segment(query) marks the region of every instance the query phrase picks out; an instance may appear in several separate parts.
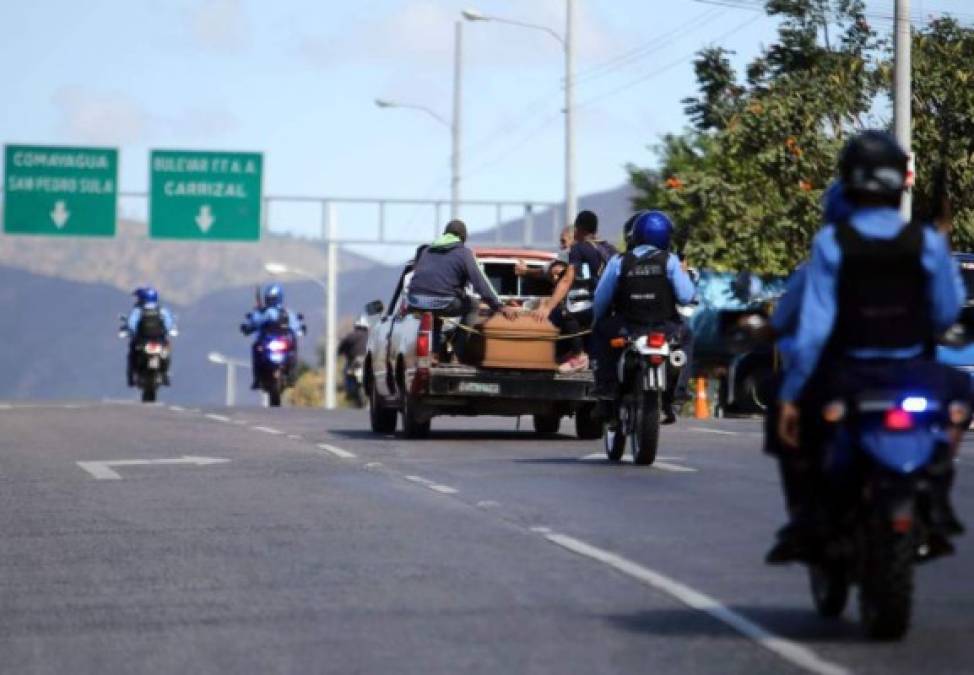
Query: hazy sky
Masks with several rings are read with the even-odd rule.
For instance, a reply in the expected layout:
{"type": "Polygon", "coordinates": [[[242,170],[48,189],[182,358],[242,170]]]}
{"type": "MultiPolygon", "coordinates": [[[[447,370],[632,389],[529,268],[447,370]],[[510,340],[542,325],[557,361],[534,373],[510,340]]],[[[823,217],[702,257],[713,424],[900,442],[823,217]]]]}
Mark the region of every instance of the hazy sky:
{"type": "MultiPolygon", "coordinates": [[[[122,190],[145,191],[149,148],[234,149],[265,152],[265,193],[349,196],[446,197],[449,193],[449,132],[420,111],[376,109],[372,100],[378,96],[425,105],[450,116],[453,23],[465,7],[564,30],[564,0],[284,0],[114,1],[36,0],[0,3],[0,55],[5,66],[0,128],[2,142],[100,144],[120,147],[120,182],[122,190]]],[[[576,0],[578,44],[577,126],[578,184],[580,194],[621,185],[626,162],[651,163],[654,155],[645,147],[667,131],[679,131],[685,124],[680,98],[693,94],[692,53],[710,43],[734,49],[742,63],[773,37],[773,24],[757,12],[685,0],[576,0]]],[[[464,24],[464,195],[469,198],[559,200],[563,197],[562,56],[558,43],[542,33],[494,23],[464,24]]],[[[967,0],[914,0],[920,11],[966,10],[967,0]]],[[[880,9],[894,2],[869,2],[880,9]]]]}

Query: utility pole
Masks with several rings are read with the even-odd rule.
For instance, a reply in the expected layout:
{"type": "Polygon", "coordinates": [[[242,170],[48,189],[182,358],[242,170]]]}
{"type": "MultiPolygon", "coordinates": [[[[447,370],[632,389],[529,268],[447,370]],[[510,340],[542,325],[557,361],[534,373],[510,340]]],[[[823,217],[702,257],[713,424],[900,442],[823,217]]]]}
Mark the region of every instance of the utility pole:
{"type": "MultiPolygon", "coordinates": [[[[912,159],[911,140],[911,31],[909,0],[895,0],[894,42],[895,56],[894,79],[894,128],[896,139],[912,159]]],[[[901,212],[906,220],[912,218],[912,193],[908,190],[904,192],[901,204],[901,212]]]]}
{"type": "Polygon", "coordinates": [[[452,146],[451,163],[451,220],[459,218],[461,172],[462,97],[462,22],[458,20],[455,24],[454,43],[453,111],[451,129],[451,142],[452,146]]]}
{"type": "Polygon", "coordinates": [[[565,203],[565,217],[568,225],[573,223],[578,211],[575,180],[574,118],[574,33],[573,29],[574,17],[574,0],[566,0],[566,26],[564,40],[565,62],[565,203]]]}

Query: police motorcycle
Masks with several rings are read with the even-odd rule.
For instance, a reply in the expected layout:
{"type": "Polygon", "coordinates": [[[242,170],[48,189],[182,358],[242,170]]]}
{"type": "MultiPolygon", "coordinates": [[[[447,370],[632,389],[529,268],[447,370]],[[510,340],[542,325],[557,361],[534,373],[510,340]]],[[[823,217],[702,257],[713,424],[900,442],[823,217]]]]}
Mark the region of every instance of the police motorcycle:
{"type": "Polygon", "coordinates": [[[612,413],[617,421],[617,425],[607,425],[604,434],[605,451],[610,461],[617,462],[622,459],[628,440],[635,465],[651,465],[655,461],[658,447],[664,397],[671,395],[677,384],[681,370],[686,364],[686,354],[680,347],[678,338],[661,331],[651,331],[639,336],[623,335],[610,340],[610,347],[624,350],[618,364],[618,387],[616,397],[612,405],[612,413]]]}
{"type": "Polygon", "coordinates": [[[168,384],[168,369],[171,352],[171,346],[168,338],[177,336],[179,331],[174,328],[167,332],[157,311],[144,309],[137,332],[133,335],[127,325],[127,317],[123,314],[118,315],[121,325],[118,331],[118,338],[131,340],[130,348],[134,353],[132,359],[132,373],[135,386],[141,390],[141,400],[145,403],[156,402],[159,387],[168,384]]]}
{"type": "MultiPolygon", "coordinates": [[[[874,640],[899,640],[907,634],[911,617],[915,566],[954,552],[937,523],[950,494],[944,479],[953,461],[947,441],[950,427],[966,427],[972,414],[969,400],[944,400],[942,394],[907,385],[858,392],[849,398],[827,401],[819,412],[822,423],[830,426],[830,441],[824,453],[823,479],[818,491],[821,523],[806,563],[813,604],[820,615],[827,618],[841,616],[847,604],[851,586],[857,585],[860,619],[865,635],[874,640]]],[[[772,337],[765,316],[756,314],[744,318],[730,338],[739,345],[772,337]]],[[[954,346],[974,343],[974,319],[962,317],[962,324],[956,324],[940,342],[954,346]]]]}
{"type": "MultiPolygon", "coordinates": [[[[278,321],[265,323],[259,330],[259,336],[253,349],[255,372],[259,389],[267,395],[270,407],[280,407],[284,390],[293,384],[293,380],[297,365],[297,338],[306,334],[306,327],[303,323],[304,319],[302,314],[296,315],[302,324],[297,334],[290,327],[286,310],[281,310],[278,321]]],[[[241,326],[242,333],[247,334],[245,327],[241,326]]]]}

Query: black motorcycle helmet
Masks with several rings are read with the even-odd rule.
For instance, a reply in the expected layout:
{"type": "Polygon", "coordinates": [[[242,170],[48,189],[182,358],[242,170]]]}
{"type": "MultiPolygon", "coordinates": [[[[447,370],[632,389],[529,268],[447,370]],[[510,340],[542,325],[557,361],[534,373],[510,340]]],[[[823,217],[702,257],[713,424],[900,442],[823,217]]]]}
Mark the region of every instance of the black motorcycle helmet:
{"type": "Polygon", "coordinates": [[[839,161],[839,172],[848,198],[855,203],[874,203],[898,206],[906,184],[909,158],[894,137],[890,133],[879,131],[866,131],[852,138],[843,149],[839,161]]]}

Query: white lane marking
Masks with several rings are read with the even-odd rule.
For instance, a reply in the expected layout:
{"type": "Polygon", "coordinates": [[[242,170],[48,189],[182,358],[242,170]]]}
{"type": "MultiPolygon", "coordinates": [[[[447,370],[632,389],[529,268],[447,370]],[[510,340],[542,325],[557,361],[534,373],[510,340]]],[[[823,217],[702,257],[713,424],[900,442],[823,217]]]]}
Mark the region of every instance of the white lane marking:
{"type": "Polygon", "coordinates": [[[380,462],[370,462],[366,464],[365,463],[365,468],[368,469],[376,469],[381,467],[384,465],[380,462]]]}
{"type": "Polygon", "coordinates": [[[338,457],[344,459],[350,459],[357,458],[355,454],[335,446],[323,443],[319,443],[317,447],[338,457]]]}
{"type": "MultiPolygon", "coordinates": [[[[672,472],[685,473],[698,472],[698,469],[657,459],[649,468],[672,472]]],[[[578,461],[594,462],[599,461],[608,463],[609,461],[604,453],[592,453],[582,457],[578,461]]],[[[629,464],[633,464],[633,459],[631,454],[625,454],[620,463],[629,464]]]]}
{"type": "MultiPolygon", "coordinates": [[[[711,597],[667,576],[613,553],[588,544],[572,537],[556,533],[545,533],[545,539],[576,554],[595,560],[670,596],[691,608],[707,614],[793,665],[819,675],[847,675],[852,672],[847,668],[824,659],[810,649],[793,641],[777,636],[711,597]]],[[[532,530],[541,532],[544,528],[532,528],[532,530]]]]}
{"type": "Polygon", "coordinates": [[[13,410],[13,406],[9,404],[0,404],[0,410],[13,410]]]}
{"type": "Polygon", "coordinates": [[[702,433],[706,433],[718,435],[735,436],[740,435],[740,432],[729,431],[699,427],[686,427],[686,431],[693,431],[702,433]]]}
{"type": "Polygon", "coordinates": [[[91,461],[78,461],[77,465],[95,478],[101,480],[119,480],[123,477],[111,467],[150,465],[160,465],[187,464],[202,466],[229,462],[229,459],[223,458],[192,456],[187,455],[179,458],[149,459],[113,460],[91,461]]]}
{"type": "Polygon", "coordinates": [[[252,429],[258,431],[269,434],[276,435],[283,435],[285,432],[270,427],[260,426],[253,426],[252,429]]]}
{"type": "Polygon", "coordinates": [[[444,494],[457,494],[458,490],[449,486],[439,484],[419,476],[411,475],[404,476],[407,480],[421,484],[436,492],[444,494]]]}
{"type": "Polygon", "coordinates": [[[495,508],[500,506],[499,502],[492,500],[483,500],[477,502],[476,506],[480,508],[495,508]]]}
{"type": "Polygon", "coordinates": [[[176,412],[185,412],[185,408],[182,407],[177,405],[169,405],[169,410],[176,412]]]}
{"type": "Polygon", "coordinates": [[[295,434],[288,434],[287,438],[291,440],[298,440],[298,441],[302,440],[302,436],[295,434]]]}
{"type": "Polygon", "coordinates": [[[535,526],[530,528],[530,531],[541,534],[548,534],[552,533],[551,528],[542,526],[535,526]]]}
{"type": "Polygon", "coordinates": [[[219,414],[207,413],[205,417],[212,420],[227,423],[231,422],[230,418],[219,414]]]}

